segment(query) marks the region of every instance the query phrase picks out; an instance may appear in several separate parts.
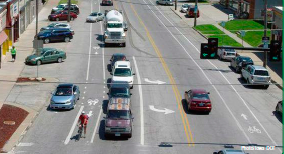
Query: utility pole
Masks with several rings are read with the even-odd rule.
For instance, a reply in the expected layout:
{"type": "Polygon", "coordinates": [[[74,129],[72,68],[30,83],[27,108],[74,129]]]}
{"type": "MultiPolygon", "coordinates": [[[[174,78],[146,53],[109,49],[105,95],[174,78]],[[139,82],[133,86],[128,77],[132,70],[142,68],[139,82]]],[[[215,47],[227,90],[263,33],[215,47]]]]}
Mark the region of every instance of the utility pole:
{"type": "Polygon", "coordinates": [[[194,28],[197,24],[197,20],[198,8],[197,9],[198,0],[195,0],[195,6],[194,13],[195,13],[194,20],[194,28]]]}
{"type": "Polygon", "coordinates": [[[70,10],[71,4],[71,0],[68,0],[68,17],[67,22],[70,22],[70,10]]]}
{"type": "MultiPolygon", "coordinates": [[[[267,0],[264,0],[264,37],[268,36],[267,35],[267,0]]],[[[266,69],[267,61],[267,51],[264,51],[264,56],[263,67],[265,67],[266,69]]]]}
{"type": "Polygon", "coordinates": [[[175,0],[175,10],[177,10],[177,0],[175,0]]]}
{"type": "MultiPolygon", "coordinates": [[[[39,55],[38,42],[38,0],[36,0],[36,33],[34,41],[36,41],[37,44],[36,49],[36,54],[39,55]]],[[[39,65],[37,62],[37,79],[38,77],[38,71],[39,67],[38,69],[39,65]]]]}

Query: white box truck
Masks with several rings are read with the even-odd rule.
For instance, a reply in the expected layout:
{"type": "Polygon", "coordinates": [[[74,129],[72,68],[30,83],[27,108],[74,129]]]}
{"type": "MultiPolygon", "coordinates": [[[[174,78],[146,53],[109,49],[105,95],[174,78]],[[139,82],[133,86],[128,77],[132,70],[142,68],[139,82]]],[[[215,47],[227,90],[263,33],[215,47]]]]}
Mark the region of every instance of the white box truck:
{"type": "Polygon", "coordinates": [[[125,23],[124,24],[122,13],[116,10],[109,10],[111,11],[106,10],[105,16],[105,20],[104,27],[105,25],[104,40],[105,46],[107,46],[109,44],[118,44],[123,46],[124,47],[126,46],[126,42],[125,23]]]}

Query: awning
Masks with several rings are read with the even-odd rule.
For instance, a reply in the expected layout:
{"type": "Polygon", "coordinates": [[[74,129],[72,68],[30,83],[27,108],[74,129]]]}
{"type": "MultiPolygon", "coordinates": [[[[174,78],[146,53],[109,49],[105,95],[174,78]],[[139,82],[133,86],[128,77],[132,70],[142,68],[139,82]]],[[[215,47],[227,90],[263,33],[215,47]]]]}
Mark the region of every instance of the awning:
{"type": "Polygon", "coordinates": [[[8,37],[4,31],[3,30],[0,34],[0,45],[4,44],[2,43],[6,41],[8,37]]]}

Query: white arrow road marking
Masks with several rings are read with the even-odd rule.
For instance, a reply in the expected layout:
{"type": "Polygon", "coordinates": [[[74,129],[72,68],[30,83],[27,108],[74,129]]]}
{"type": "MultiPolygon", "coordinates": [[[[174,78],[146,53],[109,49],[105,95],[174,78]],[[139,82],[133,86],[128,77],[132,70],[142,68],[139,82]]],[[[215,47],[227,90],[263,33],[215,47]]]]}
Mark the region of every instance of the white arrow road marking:
{"type": "Polygon", "coordinates": [[[75,119],[70,131],[67,137],[66,138],[65,142],[63,143],[66,145],[69,143],[71,136],[73,132],[78,121],[80,115],[83,110],[84,106],[81,106],[81,107],[75,119]]]}
{"type": "Polygon", "coordinates": [[[175,111],[165,108],[163,109],[165,110],[156,109],[153,105],[149,105],[149,108],[154,111],[157,112],[164,112],[165,114],[174,113],[175,111]]]}
{"type": "Polygon", "coordinates": [[[151,81],[147,78],[143,79],[146,81],[144,82],[147,82],[155,84],[165,84],[167,82],[159,81],[161,80],[151,81]]]}
{"type": "Polygon", "coordinates": [[[100,49],[100,47],[99,46],[95,46],[95,47],[92,48],[96,50],[100,49]]]}
{"type": "Polygon", "coordinates": [[[87,115],[89,116],[87,117],[91,117],[93,115],[91,110],[87,115]]]}
{"type": "Polygon", "coordinates": [[[247,120],[247,115],[243,114],[241,114],[242,117],[246,120],[247,120]]]}

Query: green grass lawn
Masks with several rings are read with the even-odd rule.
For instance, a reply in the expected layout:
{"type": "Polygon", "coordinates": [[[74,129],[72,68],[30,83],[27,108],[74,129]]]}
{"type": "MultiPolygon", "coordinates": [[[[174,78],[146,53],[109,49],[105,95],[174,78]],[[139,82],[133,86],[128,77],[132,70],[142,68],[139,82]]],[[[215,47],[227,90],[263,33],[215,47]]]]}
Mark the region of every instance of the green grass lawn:
{"type": "MultiPolygon", "coordinates": [[[[68,0],[60,0],[59,4],[64,4],[64,3],[68,4],[68,0]]],[[[78,0],[71,0],[71,4],[78,4],[78,0]]]]}
{"type": "Polygon", "coordinates": [[[263,25],[259,23],[252,20],[233,20],[226,22],[225,27],[225,29],[226,29],[234,33],[237,31],[242,30],[259,30],[264,29],[263,25]]]}
{"type": "Polygon", "coordinates": [[[209,24],[205,24],[207,25],[199,25],[194,28],[198,30],[202,33],[205,34],[224,34],[222,31],[213,25],[209,24]]]}
{"type": "MultiPolygon", "coordinates": [[[[247,33],[246,31],[244,38],[243,36],[244,41],[251,45],[251,46],[256,47],[261,44],[262,44],[262,37],[264,36],[264,32],[262,31],[248,31],[247,33]]],[[[271,32],[269,31],[267,31],[267,36],[270,36],[271,34],[271,32]]],[[[239,38],[242,38],[240,37],[242,36],[238,35],[239,38]]]]}
{"type": "Polygon", "coordinates": [[[242,46],[241,44],[237,42],[233,39],[230,37],[226,35],[210,35],[207,37],[212,38],[218,38],[218,46],[229,46],[238,47],[242,47],[242,46]]]}

